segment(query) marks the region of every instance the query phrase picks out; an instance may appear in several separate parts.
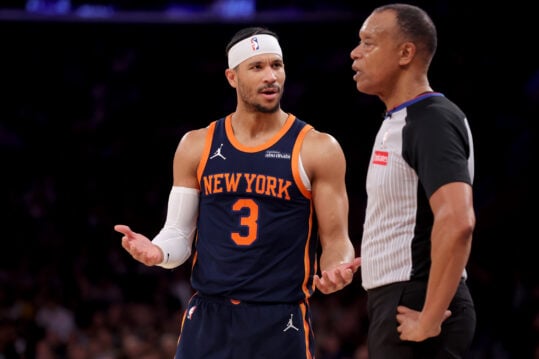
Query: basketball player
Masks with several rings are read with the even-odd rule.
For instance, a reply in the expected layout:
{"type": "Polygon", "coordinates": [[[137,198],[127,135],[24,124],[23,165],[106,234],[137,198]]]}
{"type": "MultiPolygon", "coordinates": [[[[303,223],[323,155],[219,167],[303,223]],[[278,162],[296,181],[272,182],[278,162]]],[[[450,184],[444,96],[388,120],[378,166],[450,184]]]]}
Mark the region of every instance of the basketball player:
{"type": "Polygon", "coordinates": [[[191,283],[195,292],[184,314],[175,359],[212,359],[313,358],[315,351],[309,300],[316,288],[325,295],[337,291],[350,284],[360,264],[348,234],[348,200],[345,185],[345,158],[339,143],[331,135],[317,131],[310,125],[280,108],[286,76],[282,51],[276,34],[264,28],[244,28],[236,33],[226,48],[229,63],[224,75],[237,94],[237,105],[235,111],[203,128],[187,132],[180,141],[173,162],[173,185],[169,197],[167,216],[164,226],[158,235],[151,240],[123,225],[116,225],[115,230],[123,234],[122,245],[135,259],[149,266],[157,265],[166,268],[175,268],[190,258],[194,239],[191,283]],[[319,244],[321,251],[320,258],[316,255],[319,244]]]}

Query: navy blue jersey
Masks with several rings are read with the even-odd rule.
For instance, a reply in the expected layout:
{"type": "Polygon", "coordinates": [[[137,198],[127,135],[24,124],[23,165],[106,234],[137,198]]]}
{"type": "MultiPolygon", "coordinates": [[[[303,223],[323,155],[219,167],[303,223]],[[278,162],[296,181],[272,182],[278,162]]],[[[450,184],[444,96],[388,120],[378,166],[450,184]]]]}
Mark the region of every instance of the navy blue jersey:
{"type": "Polygon", "coordinates": [[[200,208],[192,274],[192,285],[195,290],[206,295],[219,296],[254,302],[294,302],[310,297],[313,292],[313,276],[317,267],[316,258],[317,244],[312,232],[313,215],[310,192],[300,179],[299,154],[304,135],[313,127],[290,114],[282,129],[271,140],[257,147],[248,147],[240,144],[234,136],[231,124],[231,115],[209,124],[205,147],[197,173],[200,186],[200,208]]]}

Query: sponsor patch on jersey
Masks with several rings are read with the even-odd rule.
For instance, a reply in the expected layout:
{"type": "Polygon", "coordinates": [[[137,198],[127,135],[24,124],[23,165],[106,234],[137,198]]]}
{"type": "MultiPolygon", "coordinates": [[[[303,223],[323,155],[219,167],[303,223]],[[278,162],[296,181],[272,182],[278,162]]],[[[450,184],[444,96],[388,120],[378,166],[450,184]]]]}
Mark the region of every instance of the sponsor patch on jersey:
{"type": "Polygon", "coordinates": [[[287,159],[291,159],[291,155],[288,153],[282,153],[279,151],[271,150],[269,150],[265,152],[265,158],[287,159]]]}
{"type": "Polygon", "coordinates": [[[384,165],[385,167],[388,163],[388,159],[389,153],[386,151],[375,151],[373,158],[373,164],[384,165]]]}

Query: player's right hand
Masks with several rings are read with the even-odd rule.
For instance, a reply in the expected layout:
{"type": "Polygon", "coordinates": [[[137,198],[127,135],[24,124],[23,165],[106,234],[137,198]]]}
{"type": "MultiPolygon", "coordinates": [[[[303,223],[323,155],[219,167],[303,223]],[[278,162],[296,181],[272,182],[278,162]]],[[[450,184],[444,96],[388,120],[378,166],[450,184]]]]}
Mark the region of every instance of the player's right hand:
{"type": "Polygon", "coordinates": [[[149,238],[139,233],[132,231],[128,225],[115,225],[114,230],[123,234],[121,245],[136,260],[148,266],[156,265],[162,262],[163,258],[163,254],[160,248],[151,242],[149,238]]]}

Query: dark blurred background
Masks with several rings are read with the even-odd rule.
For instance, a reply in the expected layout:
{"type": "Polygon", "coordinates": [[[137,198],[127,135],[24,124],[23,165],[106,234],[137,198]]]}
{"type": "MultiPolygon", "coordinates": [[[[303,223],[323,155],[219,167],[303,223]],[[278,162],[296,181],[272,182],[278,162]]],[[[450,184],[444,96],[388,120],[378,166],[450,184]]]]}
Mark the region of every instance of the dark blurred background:
{"type": "MultiPolygon", "coordinates": [[[[265,25],[280,35],[288,77],[282,107],[339,139],[348,160],[347,182],[350,200],[350,234],[359,252],[365,203],[364,181],[371,145],[385,110],[378,98],[357,93],[352,77],[350,51],[357,45],[359,26],[379,1],[288,1],[220,0],[208,1],[136,0],[2,0],[0,4],[0,217],[2,245],[0,252],[0,358],[79,359],[172,359],[179,330],[181,312],[191,294],[188,263],[173,271],[139,265],[120,246],[121,235],[113,230],[114,224],[124,223],[152,238],[163,225],[172,178],[172,157],[180,137],[188,130],[201,127],[235,110],[235,93],[225,81],[225,44],[235,31],[246,25],[265,25]]],[[[515,3],[497,7],[454,1],[411,1],[428,11],[439,28],[439,48],[430,72],[431,86],[457,103],[467,113],[474,136],[476,154],[475,199],[477,226],[467,272],[477,309],[478,325],[470,359],[539,358],[539,291],[536,243],[537,191],[533,180],[538,161],[536,122],[539,114],[539,59],[534,49],[538,33],[533,12],[515,3]]],[[[358,274],[352,285],[329,297],[316,293],[312,300],[319,359],[364,359],[366,332],[365,297],[358,274]]]]}

